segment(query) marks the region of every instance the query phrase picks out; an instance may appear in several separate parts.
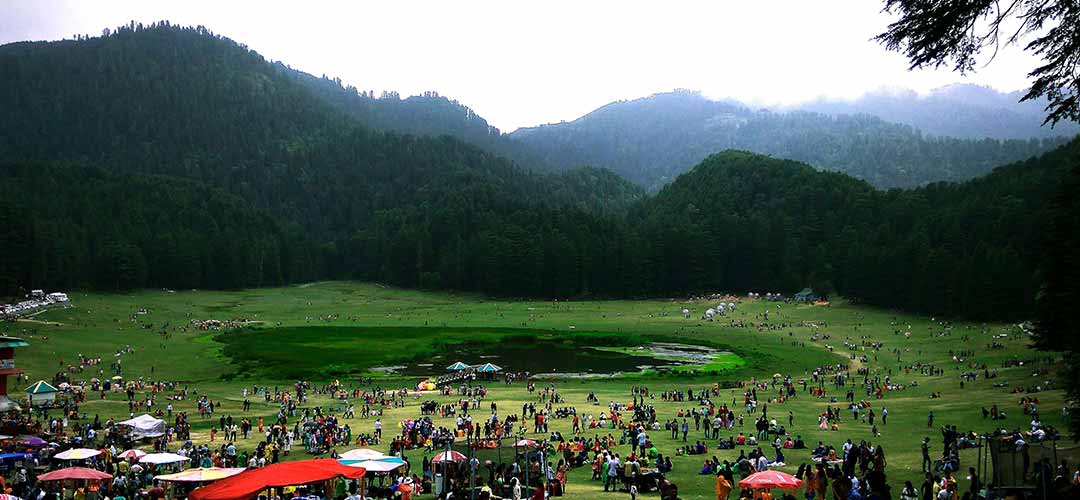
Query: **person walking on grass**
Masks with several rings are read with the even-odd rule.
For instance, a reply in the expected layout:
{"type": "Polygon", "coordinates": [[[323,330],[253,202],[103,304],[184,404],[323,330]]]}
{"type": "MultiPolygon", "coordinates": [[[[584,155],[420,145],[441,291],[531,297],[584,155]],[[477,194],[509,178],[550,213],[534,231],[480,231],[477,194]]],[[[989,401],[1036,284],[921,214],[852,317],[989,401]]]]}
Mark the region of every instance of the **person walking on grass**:
{"type": "Polygon", "coordinates": [[[925,437],[921,444],[922,462],[922,472],[927,473],[931,472],[932,462],[930,458],[929,449],[930,437],[925,437]]]}
{"type": "Polygon", "coordinates": [[[716,480],[716,492],[717,500],[728,500],[728,499],[732,486],[723,473],[718,473],[716,480]]]}

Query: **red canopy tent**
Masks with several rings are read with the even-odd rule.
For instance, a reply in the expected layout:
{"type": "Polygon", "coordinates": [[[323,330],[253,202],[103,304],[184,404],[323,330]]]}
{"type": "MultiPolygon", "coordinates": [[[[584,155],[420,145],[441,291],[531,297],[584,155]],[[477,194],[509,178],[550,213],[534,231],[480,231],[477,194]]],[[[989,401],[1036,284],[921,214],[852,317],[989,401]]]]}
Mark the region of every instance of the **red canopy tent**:
{"type": "Polygon", "coordinates": [[[364,468],[341,465],[337,460],[323,459],[313,459],[300,461],[274,464],[260,469],[253,469],[219,481],[213,484],[195,489],[189,495],[189,500],[249,500],[265,489],[270,488],[307,484],[342,477],[353,479],[363,478],[366,472],[364,468]]]}
{"type": "Polygon", "coordinates": [[[772,488],[792,490],[802,486],[803,481],[789,474],[783,472],[770,470],[754,473],[739,481],[738,485],[743,488],[758,489],[772,489],[772,488]]]}
{"type": "Polygon", "coordinates": [[[36,478],[41,481],[68,480],[98,480],[109,479],[113,477],[112,475],[92,469],[81,467],[70,467],[57,470],[40,475],[36,478]]]}

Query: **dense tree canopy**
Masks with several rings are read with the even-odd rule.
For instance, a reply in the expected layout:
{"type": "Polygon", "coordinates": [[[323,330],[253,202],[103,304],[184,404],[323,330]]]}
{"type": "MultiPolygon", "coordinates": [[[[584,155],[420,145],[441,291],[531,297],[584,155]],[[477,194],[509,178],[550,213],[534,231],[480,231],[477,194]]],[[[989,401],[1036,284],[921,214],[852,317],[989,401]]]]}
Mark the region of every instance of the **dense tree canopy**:
{"type": "MultiPolygon", "coordinates": [[[[1071,160],[1071,170],[1062,182],[1050,205],[1044,241],[1045,256],[1042,261],[1041,277],[1044,284],[1039,296],[1037,313],[1036,344],[1045,350],[1066,352],[1066,370],[1064,374],[1068,396],[1073,401],[1080,401],[1080,352],[1080,335],[1078,335],[1074,312],[1080,296],[1080,197],[1076,196],[1080,189],[1080,158],[1074,156],[1071,160]]],[[[1080,410],[1072,407],[1071,429],[1074,436],[1080,436],[1080,410]]]]}
{"type": "MultiPolygon", "coordinates": [[[[1045,124],[1080,120],[1080,6],[1075,0],[1013,0],[1006,2],[983,0],[965,2],[885,0],[886,10],[899,13],[900,18],[876,38],[889,48],[902,52],[908,57],[913,68],[951,64],[961,73],[974,70],[977,57],[990,50],[995,55],[1002,44],[1018,43],[1025,37],[1031,37],[1024,48],[1042,59],[1042,63],[1028,74],[1035,80],[1023,100],[1047,100],[1045,124]],[[1017,20],[1019,27],[1003,33],[1002,28],[1010,20],[1017,20]]],[[[1080,294],[1076,279],[1080,263],[1080,242],[1077,238],[1080,209],[1076,194],[1080,184],[1080,154],[1069,148],[1056,160],[1064,172],[1055,192],[1045,194],[1053,199],[1038,215],[1044,220],[1041,241],[1040,265],[1042,289],[1039,295],[1034,337],[1039,348],[1066,352],[1065,378],[1071,429],[1074,439],[1080,440],[1080,338],[1073,316],[1080,294]]]]}
{"type": "MultiPolygon", "coordinates": [[[[535,174],[456,138],[403,135],[362,126],[356,116],[332,104],[296,76],[236,44],[201,30],[162,26],[128,26],[107,37],[56,43],[24,43],[0,47],[0,106],[8,115],[0,123],[0,158],[5,180],[0,192],[0,244],[0,281],[3,293],[33,287],[121,289],[147,286],[221,288],[272,285],[327,278],[356,278],[413,287],[480,291],[504,296],[565,297],[637,297],[723,291],[790,291],[809,286],[882,306],[991,319],[1027,318],[1034,311],[1035,272],[1049,193],[1080,148],[1080,142],[965,183],[942,183],[911,190],[882,191],[847,175],[818,171],[806,164],[736,151],[715,154],[651,198],[607,170],[580,169],[557,175],[535,174]]],[[[886,139],[865,140],[877,149],[893,147],[886,139]]],[[[950,155],[976,154],[958,142],[950,155]]]]}
{"type": "Polygon", "coordinates": [[[138,174],[117,175],[102,169],[40,162],[0,162],[5,181],[0,186],[0,248],[4,257],[0,273],[0,284],[7,292],[20,285],[62,289],[89,287],[105,290],[120,290],[151,285],[175,288],[207,288],[273,286],[285,283],[289,275],[281,268],[283,243],[280,227],[266,214],[251,208],[244,200],[202,184],[172,177],[138,174]]]}

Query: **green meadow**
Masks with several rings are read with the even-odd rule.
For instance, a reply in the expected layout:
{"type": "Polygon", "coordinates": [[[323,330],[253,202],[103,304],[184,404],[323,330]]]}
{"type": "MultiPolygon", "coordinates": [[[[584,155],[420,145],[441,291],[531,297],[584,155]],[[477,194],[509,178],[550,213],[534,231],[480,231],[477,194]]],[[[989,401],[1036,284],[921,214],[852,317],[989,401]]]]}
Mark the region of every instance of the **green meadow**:
{"type": "MultiPolygon", "coordinates": [[[[1030,350],[1027,335],[1016,325],[955,322],[859,306],[839,299],[828,305],[799,305],[742,299],[734,313],[711,322],[698,319],[714,302],[677,299],[634,301],[508,301],[473,295],[406,291],[367,283],[322,282],[285,288],[232,291],[145,291],[129,294],[72,294],[73,307],[2,325],[7,334],[24,337],[31,345],[16,351],[16,364],[28,372],[19,389],[77,363],[78,355],[103,358],[103,366],[88,368],[74,377],[110,376],[109,362],[121,358],[125,377],[177,381],[222,403],[218,411],[238,416],[272,418],[278,406],[255,401],[250,412],[241,413],[242,387],[290,384],[299,378],[316,382],[340,380],[350,387],[361,377],[374,377],[383,388],[414,387],[419,378],[372,370],[407,363],[431,364],[431,375],[437,375],[462,352],[496,351],[531,342],[554,343],[575,350],[597,347],[595,356],[640,354],[639,346],[655,342],[705,346],[720,352],[705,364],[625,372],[615,376],[546,378],[537,385],[554,384],[564,399],[582,413],[600,415],[608,401],[630,402],[632,386],[646,386],[654,392],[733,385],[741,381],[772,380],[774,373],[807,378],[816,367],[844,362],[907,387],[871,401],[875,409],[889,408],[888,425],[879,424],[880,436],[845,412],[839,431],[820,431],[816,419],[829,405],[844,407],[842,392],[837,403],[803,393],[783,403],[767,403],[769,414],[786,424],[789,411],[795,417],[791,433],[801,435],[811,448],[819,441],[839,447],[845,439],[866,440],[884,447],[894,497],[905,480],[920,480],[919,441],[930,436],[932,453],[941,452],[939,425],[956,424],[963,431],[987,432],[996,426],[1026,429],[1030,417],[1021,413],[1015,388],[1040,386],[1039,407],[1044,423],[1061,427],[1063,393],[1055,388],[1054,372],[1060,356],[1030,350]],[[205,331],[194,328],[192,320],[245,320],[245,327],[225,331],[205,331]],[[959,374],[984,367],[998,372],[998,378],[960,384],[959,374]],[[983,420],[981,409],[996,404],[1008,414],[1003,422],[983,420]],[[919,362],[944,369],[944,375],[924,375],[904,369],[919,362]],[[771,329],[735,325],[762,322],[767,311],[771,329]],[[603,404],[594,407],[585,400],[593,392],[603,404]],[[935,414],[935,428],[926,428],[929,411],[935,414]],[[135,353],[116,355],[128,344],[135,353]],[[680,313],[690,308],[690,320],[680,313]]],[[[696,475],[705,456],[673,457],[674,470],[669,476],[685,499],[713,498],[713,477],[696,475]]],[[[521,382],[510,385],[493,383],[487,399],[510,411],[535,398],[521,382]]],[[[109,394],[104,401],[93,396],[79,408],[88,416],[127,417],[127,405],[121,394],[109,394]]],[[[609,498],[587,467],[570,472],[570,498],[609,498]]],[[[411,400],[405,408],[388,409],[383,420],[392,435],[396,422],[420,415],[417,401],[411,400]]],[[[666,403],[657,398],[654,402],[661,422],[693,403],[666,403]]],[[[662,430],[651,435],[665,457],[681,445],[662,430]]],[[[808,451],[788,450],[786,472],[810,461],[808,451]]],[[[193,419],[193,438],[205,442],[212,422],[193,419]]],[[[372,431],[372,419],[347,420],[356,433],[372,431]]],[[[716,450],[714,441],[708,456],[733,459],[739,450],[716,450]]],[[[570,436],[570,421],[555,419],[551,427],[570,436]]],[[[308,403],[334,409],[339,403],[316,396],[308,403]]],[[[193,399],[175,404],[177,411],[196,413],[193,399]]],[[[535,349],[535,363],[556,362],[541,349],[535,349]]],[[[974,450],[962,454],[963,467],[974,463],[974,450]]],[[[722,393],[741,401],[741,390],[724,388],[722,393]]],[[[451,402],[457,398],[426,395],[422,398],[451,402]]],[[[748,417],[742,431],[753,433],[753,419],[748,417]]],[[[409,457],[418,464],[423,452],[410,452],[409,457]]],[[[291,458],[307,457],[297,445],[291,458]]],[[[856,388],[856,399],[872,399],[856,388]]],[[[602,363],[583,356],[581,364],[602,363]]],[[[703,435],[691,430],[690,443],[703,435]]],[[[239,445],[254,449],[255,441],[239,445]]]]}

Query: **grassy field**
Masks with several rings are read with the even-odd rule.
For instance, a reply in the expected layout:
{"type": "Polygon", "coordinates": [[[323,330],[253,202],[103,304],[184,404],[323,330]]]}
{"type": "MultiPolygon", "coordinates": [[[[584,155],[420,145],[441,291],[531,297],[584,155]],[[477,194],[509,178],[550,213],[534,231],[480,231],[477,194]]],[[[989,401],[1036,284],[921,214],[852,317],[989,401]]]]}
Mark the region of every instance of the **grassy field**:
{"type": "MultiPolygon", "coordinates": [[[[941,450],[939,430],[926,428],[927,413],[933,410],[936,424],[958,424],[961,430],[988,431],[994,426],[981,418],[981,408],[996,404],[1009,414],[1001,427],[1026,429],[1030,417],[1021,414],[1012,387],[1046,384],[1053,374],[1033,375],[1032,360],[1048,356],[1029,350],[1027,336],[1014,326],[940,322],[936,319],[867,308],[836,301],[828,306],[793,305],[743,300],[732,317],[709,323],[696,319],[713,303],[676,300],[559,302],[490,300],[476,296],[405,291],[368,284],[331,282],[285,288],[222,292],[200,291],[147,291],[122,295],[72,293],[73,309],[50,311],[27,321],[3,325],[7,334],[25,337],[32,346],[18,349],[16,362],[33,380],[50,378],[83,355],[105,359],[104,376],[112,359],[121,359],[125,377],[178,381],[225,404],[220,411],[240,417],[241,388],[252,385],[290,385],[299,374],[318,383],[340,378],[348,384],[373,367],[438,356],[449,360],[460,342],[490,342],[493,348],[526,334],[563,340],[573,345],[627,346],[642,342],[671,341],[708,346],[733,353],[705,366],[668,373],[650,371],[614,377],[574,378],[553,381],[568,405],[596,415],[603,409],[586,404],[586,395],[594,391],[601,401],[630,401],[630,386],[645,385],[655,392],[772,377],[775,372],[800,378],[819,366],[844,362],[908,386],[872,403],[889,407],[889,424],[879,426],[881,437],[872,437],[870,426],[852,421],[848,412],[839,432],[819,431],[815,423],[830,401],[801,394],[782,404],[769,404],[769,412],[785,422],[789,410],[796,420],[792,430],[812,446],[819,440],[839,446],[848,438],[882,444],[889,462],[888,473],[895,494],[905,481],[919,479],[919,440],[929,435],[935,454],[941,450]],[[191,320],[250,320],[247,328],[226,333],[193,330],[191,320]],[[959,374],[981,364],[999,371],[998,379],[969,382],[961,390],[959,374]],[[942,376],[926,376],[903,370],[916,362],[945,369],[942,376]],[[767,310],[772,329],[732,327],[730,320],[761,323],[767,310]],[[998,368],[1009,360],[1026,360],[1025,366],[998,368]],[[117,351],[130,344],[135,352],[116,356],[117,351]],[[679,313],[684,307],[693,311],[689,320],[679,313]],[[878,351],[862,345],[881,342],[878,351]],[[992,387],[1005,380],[1010,387],[992,387]],[[972,356],[953,356],[971,350],[972,356]]],[[[704,457],[673,457],[675,471],[668,477],[678,484],[683,499],[712,498],[713,478],[696,475],[704,457]]],[[[521,408],[522,402],[534,400],[523,384],[493,385],[490,397],[503,409],[521,408]]],[[[569,492],[574,499],[608,498],[586,468],[571,472],[569,492]]],[[[104,418],[127,416],[127,405],[118,394],[82,405],[83,412],[104,418]]],[[[1062,392],[1057,389],[1037,393],[1044,423],[1061,425],[1062,392]]],[[[415,403],[388,411],[383,420],[387,427],[420,413],[415,403]]],[[[655,401],[661,421],[692,405],[655,401]]],[[[652,436],[665,456],[679,446],[661,430],[652,436]]],[[[245,416],[271,418],[277,406],[256,403],[245,416]]],[[[788,452],[789,473],[809,459],[809,453],[788,452]]],[[[206,441],[211,423],[194,419],[194,438],[206,441]]],[[[416,379],[388,378],[379,382],[385,387],[413,386],[416,379]]],[[[372,420],[350,420],[354,433],[371,431],[372,420]]],[[[569,436],[570,421],[554,420],[551,426],[569,436]]],[[[731,460],[739,452],[712,450],[709,455],[731,460]]],[[[82,378],[101,376],[95,366],[75,375],[82,378]]],[[[337,406],[331,400],[315,398],[310,405],[337,406]]],[[[176,407],[194,413],[193,401],[176,407]]],[[[974,463],[973,452],[965,452],[963,460],[974,463]]],[[[742,430],[753,432],[751,418],[742,430]]],[[[703,436],[691,430],[690,442],[703,436]]]]}

